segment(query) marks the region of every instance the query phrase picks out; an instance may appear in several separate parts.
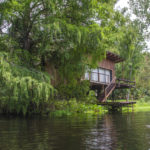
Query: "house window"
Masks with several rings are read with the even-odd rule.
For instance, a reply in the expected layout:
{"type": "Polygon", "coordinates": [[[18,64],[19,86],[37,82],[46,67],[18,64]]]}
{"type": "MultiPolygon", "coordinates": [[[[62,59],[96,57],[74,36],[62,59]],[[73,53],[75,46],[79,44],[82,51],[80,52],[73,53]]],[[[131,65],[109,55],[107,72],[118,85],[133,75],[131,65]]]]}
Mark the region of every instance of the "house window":
{"type": "Polygon", "coordinates": [[[91,72],[91,81],[99,82],[98,81],[98,69],[92,69],[91,72]]]}
{"type": "Polygon", "coordinates": [[[99,74],[100,82],[105,83],[110,83],[111,79],[111,70],[110,70],[99,68],[99,74]]]}
{"type": "Polygon", "coordinates": [[[105,83],[109,84],[107,83],[110,83],[112,76],[112,71],[107,69],[99,68],[95,69],[91,69],[90,73],[88,72],[85,73],[85,79],[88,80],[95,82],[105,83]]]}

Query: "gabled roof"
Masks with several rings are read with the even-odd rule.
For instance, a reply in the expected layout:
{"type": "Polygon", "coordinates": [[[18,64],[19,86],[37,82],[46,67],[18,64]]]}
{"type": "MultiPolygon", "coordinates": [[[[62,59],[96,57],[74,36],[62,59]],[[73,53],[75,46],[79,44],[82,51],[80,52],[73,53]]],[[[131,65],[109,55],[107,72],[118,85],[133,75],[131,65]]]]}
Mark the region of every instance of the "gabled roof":
{"type": "Polygon", "coordinates": [[[116,63],[118,63],[123,61],[125,60],[118,55],[109,51],[107,51],[106,54],[106,58],[116,63]]]}

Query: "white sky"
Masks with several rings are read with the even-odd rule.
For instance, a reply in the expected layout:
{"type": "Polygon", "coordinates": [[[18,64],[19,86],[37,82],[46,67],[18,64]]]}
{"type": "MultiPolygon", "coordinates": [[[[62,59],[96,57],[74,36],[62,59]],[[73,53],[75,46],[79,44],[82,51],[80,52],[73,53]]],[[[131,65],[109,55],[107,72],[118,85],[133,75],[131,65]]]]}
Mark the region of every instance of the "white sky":
{"type": "Polygon", "coordinates": [[[128,1],[130,0],[121,0],[116,4],[116,8],[121,8],[128,7],[128,1]]]}
{"type": "MultiPolygon", "coordinates": [[[[119,0],[115,7],[115,9],[119,10],[125,7],[129,8],[129,3],[128,5],[129,0],[119,0]]],[[[131,20],[134,20],[136,17],[133,13],[131,16],[131,20]]],[[[129,10],[130,14],[132,13],[130,12],[129,10]]]]}

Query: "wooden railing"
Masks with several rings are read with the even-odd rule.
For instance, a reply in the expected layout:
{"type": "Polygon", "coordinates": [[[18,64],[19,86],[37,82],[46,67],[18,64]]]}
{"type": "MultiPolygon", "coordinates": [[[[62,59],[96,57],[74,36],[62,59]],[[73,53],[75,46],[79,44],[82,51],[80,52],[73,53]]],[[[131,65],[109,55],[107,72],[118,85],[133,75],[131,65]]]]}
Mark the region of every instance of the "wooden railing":
{"type": "Polygon", "coordinates": [[[121,78],[117,79],[117,84],[119,85],[123,84],[127,85],[131,87],[135,87],[136,86],[136,82],[135,81],[131,81],[126,79],[119,79],[121,78]]]}
{"type": "Polygon", "coordinates": [[[105,89],[105,97],[108,93],[109,94],[110,91],[112,87],[114,87],[116,84],[116,77],[113,78],[113,79],[108,85],[105,89]]]}
{"type": "Polygon", "coordinates": [[[99,101],[104,102],[106,101],[108,97],[112,92],[115,88],[116,86],[116,77],[114,77],[112,81],[108,84],[104,91],[104,92],[99,99],[99,101]]]}

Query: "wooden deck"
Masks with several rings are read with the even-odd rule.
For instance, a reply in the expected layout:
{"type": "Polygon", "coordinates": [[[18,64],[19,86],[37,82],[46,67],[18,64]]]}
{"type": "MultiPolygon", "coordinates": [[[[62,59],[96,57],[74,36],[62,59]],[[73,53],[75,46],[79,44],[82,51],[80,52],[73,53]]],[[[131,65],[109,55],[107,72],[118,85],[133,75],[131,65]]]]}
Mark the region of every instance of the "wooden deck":
{"type": "Polygon", "coordinates": [[[136,84],[135,81],[132,81],[124,79],[117,79],[116,85],[116,89],[120,89],[131,88],[135,88],[136,84]]]}
{"type": "Polygon", "coordinates": [[[99,102],[98,105],[101,105],[107,107],[107,109],[111,112],[115,112],[122,111],[123,106],[124,107],[128,107],[127,108],[131,107],[133,111],[133,105],[137,103],[134,101],[130,101],[132,102],[99,102]]]}
{"type": "Polygon", "coordinates": [[[121,107],[132,106],[132,105],[137,103],[135,101],[131,101],[129,102],[98,102],[98,105],[106,106],[110,107],[108,106],[115,107],[121,107]]]}
{"type": "MultiPolygon", "coordinates": [[[[132,81],[124,79],[116,79],[116,89],[122,89],[131,88],[135,88],[136,86],[136,85],[135,81],[132,81]]],[[[107,86],[110,84],[108,83],[103,83],[99,81],[94,81],[90,80],[91,87],[92,86],[97,88],[102,86],[104,85],[107,86]]]]}

